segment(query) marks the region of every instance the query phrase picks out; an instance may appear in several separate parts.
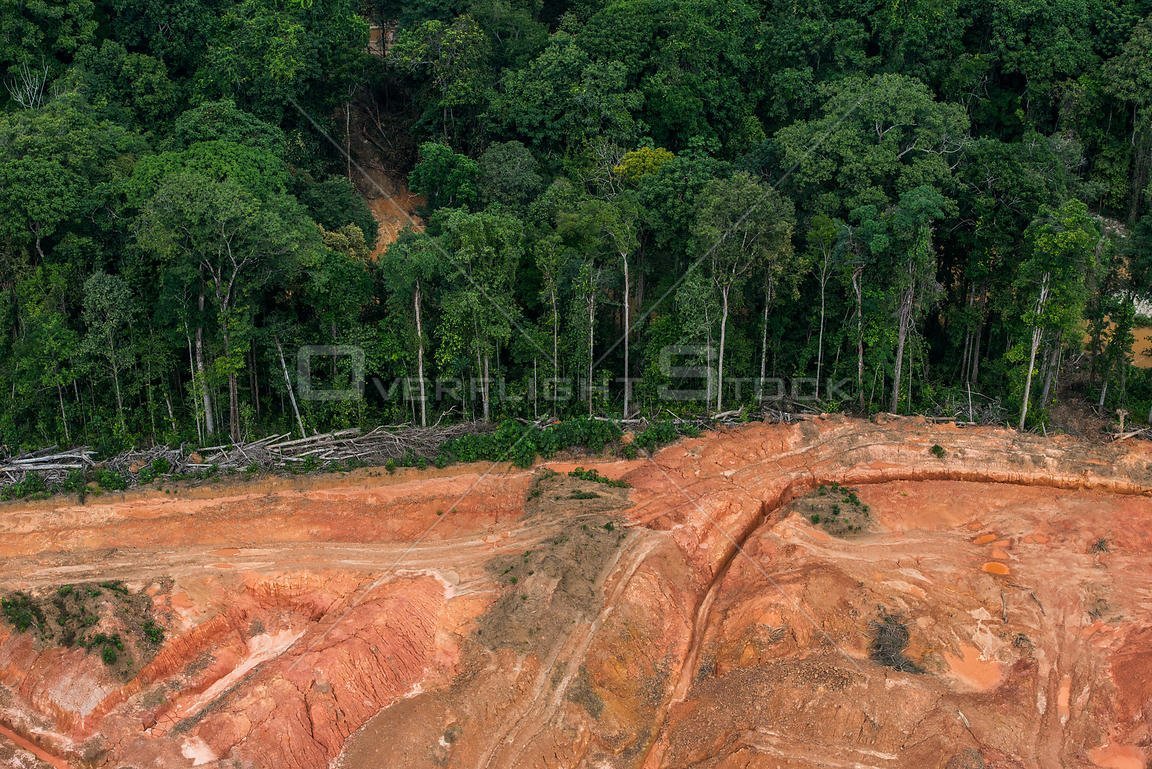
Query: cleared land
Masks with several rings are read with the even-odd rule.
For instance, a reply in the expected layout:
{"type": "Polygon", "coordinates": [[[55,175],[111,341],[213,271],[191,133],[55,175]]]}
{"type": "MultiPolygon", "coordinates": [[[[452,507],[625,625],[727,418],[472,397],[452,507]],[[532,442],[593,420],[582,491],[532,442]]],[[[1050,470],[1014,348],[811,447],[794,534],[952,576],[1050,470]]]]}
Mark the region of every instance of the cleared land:
{"type": "Polygon", "coordinates": [[[679,442],[649,460],[556,462],[530,471],[488,466],[277,479],[96,498],[0,506],[0,587],[48,600],[63,586],[114,581],[148,597],[167,637],[149,660],[109,667],[96,654],[0,626],[0,759],[12,766],[233,766],[366,769],[409,767],[1098,767],[1144,769],[1150,737],[1145,711],[1152,692],[1152,451],[1143,443],[1097,446],[903,420],[875,423],[835,418],[787,426],[752,425],[679,442]],[[875,646],[886,617],[903,631],[899,652],[918,673],[886,667],[875,646]],[[577,463],[631,484],[622,488],[566,475],[577,463]]]}

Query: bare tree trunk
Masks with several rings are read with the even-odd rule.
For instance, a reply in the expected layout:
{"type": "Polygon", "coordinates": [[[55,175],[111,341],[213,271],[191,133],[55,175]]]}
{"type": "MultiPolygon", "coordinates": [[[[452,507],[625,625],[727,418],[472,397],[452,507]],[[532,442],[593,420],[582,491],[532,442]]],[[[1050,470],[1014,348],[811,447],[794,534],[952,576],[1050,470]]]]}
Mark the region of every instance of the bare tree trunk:
{"type": "MultiPolygon", "coordinates": [[[[241,438],[239,420],[238,385],[236,373],[230,370],[228,376],[229,420],[229,436],[233,442],[239,442],[241,438]]],[[[226,354],[231,352],[231,343],[230,334],[226,329],[223,336],[224,347],[226,354]]],[[[227,330],[227,320],[223,325],[227,330]]]]}
{"type": "MultiPolygon", "coordinates": [[[[211,396],[208,385],[206,368],[204,360],[203,327],[202,323],[198,323],[195,336],[195,354],[197,370],[199,378],[204,410],[206,436],[210,436],[216,434],[216,427],[211,396]]],[[[205,298],[202,291],[198,301],[200,312],[203,313],[205,298]]]]}
{"type": "Polygon", "coordinates": [[[977,383],[981,359],[981,345],[984,328],[984,322],[981,320],[975,332],[971,366],[968,380],[969,384],[973,384],[977,383]]]}
{"type": "Polygon", "coordinates": [[[559,378],[559,363],[558,348],[559,326],[558,301],[557,292],[554,286],[550,290],[551,305],[552,309],[553,342],[552,349],[552,373],[554,381],[559,378]]]}
{"type": "Polygon", "coordinates": [[[280,341],[277,336],[275,340],[290,402],[301,437],[303,437],[307,435],[303,421],[295,398],[293,385],[291,381],[280,341]]]}
{"type": "Polygon", "coordinates": [[[64,429],[66,442],[67,444],[71,445],[70,431],[64,403],[63,388],[61,385],[57,385],[58,395],[62,419],[62,424],[64,429]]]}
{"type": "Polygon", "coordinates": [[[757,402],[762,403],[764,399],[764,387],[767,371],[767,350],[768,330],[769,308],[767,301],[765,301],[762,322],[762,333],[760,357],[760,368],[759,377],[757,385],[757,402]]]}
{"type": "MultiPolygon", "coordinates": [[[[165,387],[164,397],[171,428],[174,434],[178,428],[174,413],[170,394],[165,387]]],[[[197,427],[199,432],[199,422],[197,419],[197,427]]]]}
{"type": "Polygon", "coordinates": [[[818,339],[818,355],[816,376],[815,395],[816,399],[819,400],[822,374],[822,367],[824,351],[824,339],[826,319],[826,288],[828,277],[828,269],[826,263],[822,265],[820,281],[820,317],[818,339]]]}
{"type": "Polygon", "coordinates": [[[899,312],[898,333],[893,386],[890,407],[891,413],[898,413],[899,395],[902,373],[904,352],[910,323],[911,311],[914,300],[914,288],[910,287],[905,290],[901,303],[899,312]]]}
{"type": "Polygon", "coordinates": [[[424,340],[422,328],[421,288],[418,280],[415,285],[413,302],[418,346],[418,374],[420,409],[420,426],[427,426],[424,350],[424,340]]]}
{"type": "MultiPolygon", "coordinates": [[[[1043,329],[1037,324],[1033,329],[1029,363],[1024,391],[1018,429],[1024,431],[1029,404],[1030,394],[1038,349],[1042,338],[1043,329]]],[[[1036,307],[1037,323],[1048,299],[1050,274],[1044,273],[1040,292],[1036,307]]]]}
{"type": "Polygon", "coordinates": [[[764,306],[762,321],[762,332],[760,362],[760,373],[757,394],[758,403],[764,400],[764,384],[767,375],[768,325],[771,305],[774,299],[774,286],[773,281],[769,280],[765,283],[764,306]]]}
{"type": "Polygon", "coordinates": [[[345,104],[345,131],[346,135],[345,144],[346,168],[347,177],[350,182],[352,181],[352,161],[350,147],[350,106],[351,94],[345,104]]]}
{"type": "Polygon", "coordinates": [[[253,402],[255,413],[258,418],[262,415],[262,407],[260,395],[259,364],[254,343],[252,347],[251,364],[251,395],[253,402]]]}
{"type": "Polygon", "coordinates": [[[108,336],[109,352],[114,384],[114,390],[117,406],[118,415],[122,424],[124,423],[125,419],[119,376],[119,368],[117,362],[117,358],[116,349],[113,336],[109,329],[108,336]]]}
{"type": "Polygon", "coordinates": [[[587,304],[589,313],[588,340],[588,365],[587,374],[588,410],[589,416],[593,416],[593,391],[592,386],[594,362],[594,324],[595,302],[594,278],[593,285],[589,291],[587,304]]]}
{"type": "MultiPolygon", "coordinates": [[[[195,390],[195,383],[197,375],[197,371],[193,351],[192,339],[186,324],[185,328],[189,359],[190,372],[195,390]]],[[[194,406],[194,414],[199,444],[204,446],[205,440],[205,434],[202,421],[201,406],[194,406]]],[[[193,398],[195,404],[195,394],[193,398]]]]}
{"type": "Polygon", "coordinates": [[[624,361],[624,396],[623,419],[628,419],[630,415],[629,411],[630,381],[629,382],[630,368],[630,289],[629,268],[627,254],[621,254],[623,266],[624,288],[624,337],[623,341],[624,361]]]}
{"type": "Polygon", "coordinates": [[[1054,382],[1061,363],[1062,355],[1062,334],[1058,333],[1053,343],[1053,348],[1049,356],[1047,364],[1041,398],[1041,408],[1045,408],[1048,405],[1054,382]]]}
{"type": "Polygon", "coordinates": [[[729,308],[729,300],[730,286],[726,285],[721,288],[722,305],[717,376],[716,411],[721,413],[724,384],[724,361],[726,337],[726,330],[729,308]]]}
{"type": "Polygon", "coordinates": [[[482,385],[483,407],[483,416],[485,422],[489,421],[490,415],[490,382],[489,378],[490,374],[489,364],[490,356],[486,351],[483,360],[483,380],[482,385]]]}
{"type": "Polygon", "coordinates": [[[852,272],[852,284],[855,296],[857,328],[857,372],[858,400],[861,411],[865,410],[865,401],[863,388],[864,368],[864,355],[862,321],[862,278],[863,266],[859,266],[852,272]]]}

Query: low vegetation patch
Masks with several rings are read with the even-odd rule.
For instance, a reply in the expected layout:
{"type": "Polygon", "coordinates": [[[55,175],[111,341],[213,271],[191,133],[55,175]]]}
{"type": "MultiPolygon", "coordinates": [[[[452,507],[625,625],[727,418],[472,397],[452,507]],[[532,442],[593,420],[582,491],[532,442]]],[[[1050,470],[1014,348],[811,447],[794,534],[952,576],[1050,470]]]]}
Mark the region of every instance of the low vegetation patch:
{"type": "Polygon", "coordinates": [[[813,525],[818,526],[833,536],[847,537],[867,531],[871,525],[872,521],[869,507],[860,500],[857,490],[834,483],[820,486],[810,494],[795,503],[795,509],[813,525]]]}
{"type": "Polygon", "coordinates": [[[165,631],[153,615],[151,598],[143,592],[134,592],[119,580],[97,583],[67,584],[38,596],[18,590],[0,599],[0,607],[4,620],[17,631],[34,633],[40,641],[68,648],[81,648],[98,654],[103,662],[126,680],[156,653],[165,638],[165,631]]]}
{"type": "Polygon", "coordinates": [[[629,488],[631,484],[621,479],[612,479],[605,476],[594,469],[586,469],[578,467],[569,472],[569,476],[575,478],[598,483],[608,486],[618,488],[629,488]]]}
{"type": "Polygon", "coordinates": [[[635,458],[641,449],[650,454],[682,437],[699,437],[700,429],[691,423],[681,423],[670,420],[650,422],[645,429],[636,434],[631,442],[625,446],[625,456],[629,458],[635,458]]]}

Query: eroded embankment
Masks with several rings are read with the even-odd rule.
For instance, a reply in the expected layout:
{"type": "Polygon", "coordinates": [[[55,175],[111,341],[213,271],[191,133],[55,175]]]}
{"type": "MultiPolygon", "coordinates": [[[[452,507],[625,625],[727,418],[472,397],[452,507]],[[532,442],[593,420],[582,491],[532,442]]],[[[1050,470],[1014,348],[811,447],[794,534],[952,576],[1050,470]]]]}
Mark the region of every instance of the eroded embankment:
{"type": "Polygon", "coordinates": [[[1152,697],[1148,601],[1152,546],[1152,454],[1143,445],[1088,447],[1071,441],[897,420],[884,424],[835,418],[788,426],[752,425],[681,442],[649,460],[580,462],[632,484],[626,492],[568,480],[540,492],[531,472],[464,468],[392,477],[371,471],[304,481],[264,481],[163,495],[145,493],[79,506],[56,502],[5,509],[0,581],[32,589],[88,579],[171,580],[154,598],[170,637],[145,675],[126,685],[102,682],[99,662],[83,655],[53,657],[24,638],[0,637],[0,668],[13,670],[34,653],[39,665],[19,683],[1,679],[0,721],[64,759],[102,767],[144,763],[319,767],[338,757],[347,769],[384,765],[430,766],[942,766],[965,749],[987,765],[1135,767],[1144,733],[1142,704],[1152,697]],[[791,511],[789,502],[833,481],[858,488],[877,512],[875,529],[849,541],[831,537],[791,511]],[[921,675],[894,673],[868,660],[868,628],[880,605],[907,616],[921,675]],[[67,696],[86,680],[109,689],[94,721],[69,717],[67,696]]]}

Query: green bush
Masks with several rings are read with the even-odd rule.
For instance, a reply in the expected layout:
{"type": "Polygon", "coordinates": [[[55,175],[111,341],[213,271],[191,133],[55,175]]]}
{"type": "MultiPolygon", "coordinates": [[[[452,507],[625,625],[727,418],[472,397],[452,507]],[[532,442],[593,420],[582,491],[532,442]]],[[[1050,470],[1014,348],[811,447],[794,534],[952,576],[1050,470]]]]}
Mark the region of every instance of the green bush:
{"type": "Polygon", "coordinates": [[[0,610],[7,621],[19,632],[26,632],[34,627],[39,630],[44,627],[45,618],[42,610],[36,601],[26,593],[18,591],[0,600],[0,610]]]}
{"type": "Polygon", "coordinates": [[[492,432],[461,436],[445,443],[436,462],[458,461],[463,462],[487,461],[491,462],[510,461],[520,467],[530,467],[538,456],[550,457],[563,450],[582,448],[592,453],[600,453],[612,442],[619,439],[622,433],[618,425],[613,422],[581,417],[543,427],[522,424],[513,420],[505,420],[492,432]]]}
{"type": "Polygon", "coordinates": [[[128,485],[128,479],[119,473],[105,469],[99,469],[95,475],[95,480],[100,487],[109,491],[121,491],[127,489],[128,485]]]}
{"type": "Polygon", "coordinates": [[[648,427],[636,435],[632,445],[645,450],[649,453],[653,453],[660,448],[673,442],[682,437],[697,437],[700,430],[691,424],[679,424],[670,420],[662,420],[650,423],[648,427]]]}
{"type": "Polygon", "coordinates": [[[612,479],[604,476],[594,469],[586,469],[578,467],[569,472],[569,476],[583,480],[590,481],[617,488],[626,488],[630,486],[628,482],[621,479],[612,479]]]}
{"type": "Polygon", "coordinates": [[[0,489],[0,500],[13,500],[33,497],[46,496],[49,492],[47,485],[42,477],[33,473],[29,473],[19,482],[0,489]]]}
{"type": "Polygon", "coordinates": [[[165,632],[163,628],[151,619],[147,619],[142,627],[142,631],[146,639],[154,645],[158,645],[162,643],[165,636],[165,632]]]}

